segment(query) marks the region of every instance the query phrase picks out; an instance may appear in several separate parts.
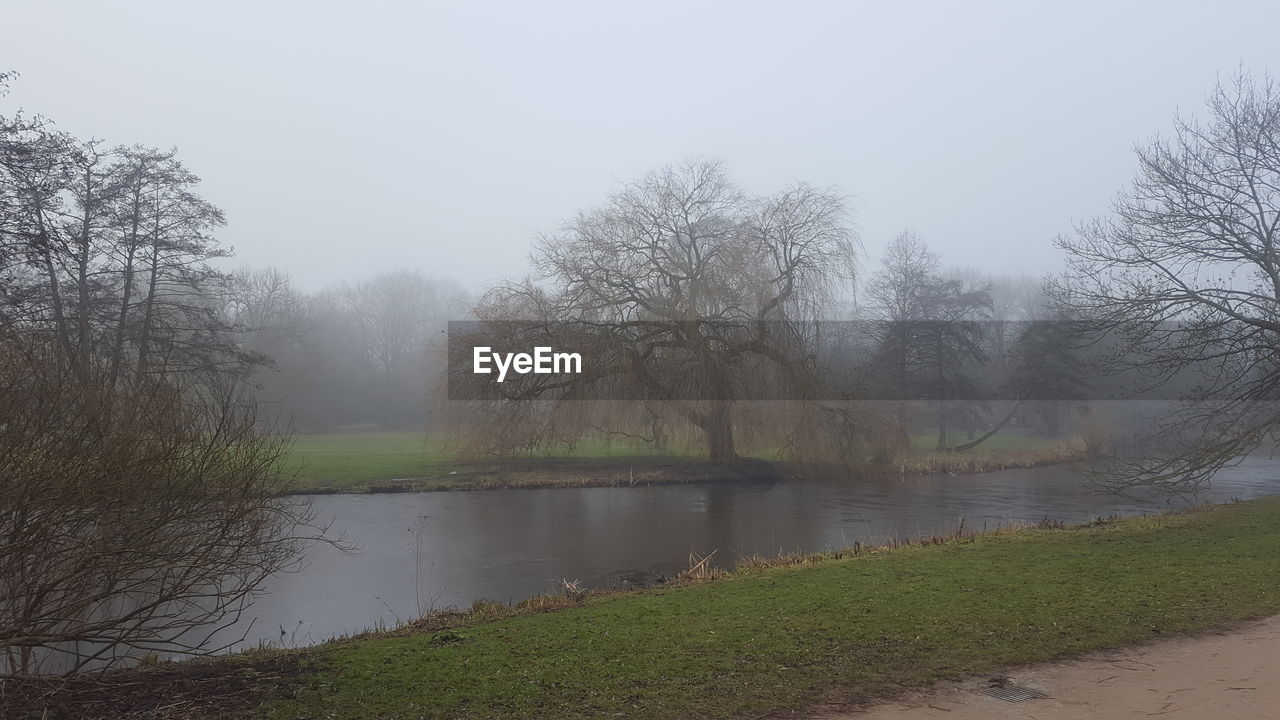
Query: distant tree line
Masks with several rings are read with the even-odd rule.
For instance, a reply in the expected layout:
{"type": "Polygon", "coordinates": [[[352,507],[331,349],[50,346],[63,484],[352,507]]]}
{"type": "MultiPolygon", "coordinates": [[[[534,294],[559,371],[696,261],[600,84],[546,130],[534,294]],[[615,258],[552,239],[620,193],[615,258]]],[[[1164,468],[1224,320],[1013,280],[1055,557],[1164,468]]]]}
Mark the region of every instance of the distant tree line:
{"type": "Polygon", "coordinates": [[[221,313],[243,352],[268,361],[252,368],[249,378],[253,394],[263,413],[300,432],[325,432],[360,429],[440,430],[441,355],[448,320],[468,318],[472,302],[468,294],[453,281],[437,280],[415,271],[401,270],[381,274],[366,280],[309,293],[295,288],[284,271],[270,268],[231,272],[221,313]]]}

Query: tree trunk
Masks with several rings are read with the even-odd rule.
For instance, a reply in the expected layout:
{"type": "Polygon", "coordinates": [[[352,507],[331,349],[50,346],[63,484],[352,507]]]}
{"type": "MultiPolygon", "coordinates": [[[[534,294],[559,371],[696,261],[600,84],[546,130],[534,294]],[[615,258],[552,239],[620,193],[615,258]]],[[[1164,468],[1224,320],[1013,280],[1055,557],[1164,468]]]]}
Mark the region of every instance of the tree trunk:
{"type": "Polygon", "coordinates": [[[48,285],[55,323],[58,343],[68,358],[72,356],[72,344],[58,275],[46,231],[41,248],[41,258],[48,285]]]}
{"type": "MultiPolygon", "coordinates": [[[[78,307],[77,362],[82,374],[87,376],[91,354],[91,327],[90,308],[91,302],[88,281],[91,252],[91,228],[90,209],[86,207],[83,215],[78,254],[76,258],[78,307]]],[[[86,193],[91,192],[91,185],[86,179],[86,193]]]]}
{"type": "Polygon", "coordinates": [[[734,445],[731,411],[731,403],[727,401],[714,401],[705,416],[707,422],[702,426],[707,436],[710,461],[715,464],[720,464],[738,459],[734,445]]]}
{"type": "Polygon", "coordinates": [[[110,363],[110,388],[115,389],[119,378],[123,357],[124,347],[135,274],[135,257],[139,246],[138,239],[140,229],[141,193],[135,190],[131,209],[132,213],[130,233],[127,242],[122,293],[110,363]]]}
{"type": "Polygon", "coordinates": [[[152,328],[154,321],[155,304],[159,277],[159,247],[158,243],[152,248],[150,274],[148,284],[148,289],[144,302],[144,315],[138,343],[138,355],[135,376],[135,383],[140,384],[145,376],[148,365],[152,328]]]}
{"type": "Polygon", "coordinates": [[[1017,401],[1003,419],[991,430],[982,436],[970,442],[950,449],[955,452],[962,452],[973,448],[979,445],[1000,431],[1013,417],[1021,405],[1021,401],[1017,401]]]}
{"type": "Polygon", "coordinates": [[[936,449],[939,452],[945,451],[947,443],[947,403],[945,399],[946,389],[946,384],[943,340],[940,332],[935,339],[935,352],[937,393],[939,398],[938,411],[938,435],[936,449]]]}
{"type": "Polygon", "coordinates": [[[947,402],[940,400],[938,406],[938,433],[936,447],[937,452],[941,452],[946,450],[947,436],[947,402]]]}

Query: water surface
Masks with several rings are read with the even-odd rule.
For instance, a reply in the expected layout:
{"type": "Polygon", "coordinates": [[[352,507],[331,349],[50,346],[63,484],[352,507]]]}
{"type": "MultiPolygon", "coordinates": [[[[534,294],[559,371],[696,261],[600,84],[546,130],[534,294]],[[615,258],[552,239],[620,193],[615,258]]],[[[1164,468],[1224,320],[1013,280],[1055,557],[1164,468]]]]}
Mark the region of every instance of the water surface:
{"type": "Polygon", "coordinates": [[[427,609],[467,605],[478,598],[510,603],[557,589],[563,579],[591,588],[644,584],[686,568],[690,553],[711,553],[722,567],[750,555],[828,549],[953,531],[963,521],[966,528],[979,529],[1050,520],[1080,522],[1103,516],[1140,514],[1205,502],[1280,493],[1280,462],[1252,457],[1220,473],[1211,488],[1193,497],[1121,497],[1091,490],[1082,479],[1063,466],[1002,471],[977,475],[908,477],[843,483],[793,481],[633,487],[571,488],[322,496],[314,498],[315,508],[361,549],[349,556],[327,546],[313,548],[302,571],[274,578],[236,630],[249,627],[248,643],[300,645],[416,617],[427,609]]]}

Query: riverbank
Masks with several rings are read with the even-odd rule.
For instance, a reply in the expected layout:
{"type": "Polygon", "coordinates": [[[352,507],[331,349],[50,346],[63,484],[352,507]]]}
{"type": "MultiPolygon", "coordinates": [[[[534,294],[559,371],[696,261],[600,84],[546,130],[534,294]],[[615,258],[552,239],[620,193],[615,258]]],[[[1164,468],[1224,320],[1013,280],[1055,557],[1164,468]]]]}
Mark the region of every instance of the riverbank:
{"type": "Polygon", "coordinates": [[[86,704],[61,706],[65,717],[127,717],[106,709],[125,703],[140,717],[360,718],[758,717],[831,703],[858,703],[951,678],[1135,643],[1280,613],[1280,497],[1184,513],[1097,523],[1063,529],[1039,528],[942,539],[890,549],[866,548],[757,562],[709,581],[678,583],[653,590],[592,595],[570,592],[509,607],[479,602],[470,613],[432,617],[405,628],[300,651],[258,653],[229,659],[164,666],[99,678],[80,696],[86,704]]]}
{"type": "MultiPolygon", "coordinates": [[[[674,452],[657,454],[626,444],[585,443],[574,448],[571,454],[531,454],[513,458],[480,459],[469,455],[445,440],[414,433],[354,433],[298,436],[282,470],[295,476],[296,494],[411,492],[479,489],[635,486],[675,483],[774,480],[801,475],[793,463],[776,460],[769,452],[754,453],[733,464],[715,465],[697,455],[674,452]]],[[[1015,435],[997,436],[978,448],[964,453],[932,451],[933,436],[917,436],[910,451],[876,471],[892,475],[967,474],[1067,463],[1085,458],[1084,450],[1074,444],[1015,435]]]]}
{"type": "Polygon", "coordinates": [[[533,457],[513,460],[460,462],[440,474],[419,478],[399,478],[361,482],[329,483],[300,482],[292,494],[309,495],[348,493],[389,493],[530,488],[606,487],[630,487],[651,485],[729,482],[772,482],[788,476],[786,466],[761,460],[749,459],[723,464],[713,464],[706,460],[672,458],[660,456],[636,456],[615,458],[533,457]]]}

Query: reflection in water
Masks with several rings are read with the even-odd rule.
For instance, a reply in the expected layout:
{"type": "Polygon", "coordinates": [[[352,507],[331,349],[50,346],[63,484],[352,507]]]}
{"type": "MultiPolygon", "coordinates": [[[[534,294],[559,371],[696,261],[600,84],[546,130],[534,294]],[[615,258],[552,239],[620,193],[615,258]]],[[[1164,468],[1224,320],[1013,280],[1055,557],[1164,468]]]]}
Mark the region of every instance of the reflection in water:
{"type": "Polygon", "coordinates": [[[651,582],[685,567],[690,552],[716,552],[717,563],[726,566],[745,556],[825,549],[954,531],[962,519],[968,529],[984,529],[1050,519],[1076,523],[1107,515],[1128,515],[1280,492],[1280,464],[1253,458],[1218,475],[1212,488],[1195,498],[1122,497],[1091,491],[1079,477],[1062,467],[1011,470],[980,475],[910,477],[844,484],[796,482],[555,489],[326,496],[315,498],[316,509],[362,548],[353,557],[324,546],[313,549],[303,571],[273,579],[234,634],[249,626],[248,643],[305,644],[415,617],[421,607],[465,606],[480,598],[509,603],[557,589],[560,579],[579,580],[583,587],[598,588],[651,582]]]}

